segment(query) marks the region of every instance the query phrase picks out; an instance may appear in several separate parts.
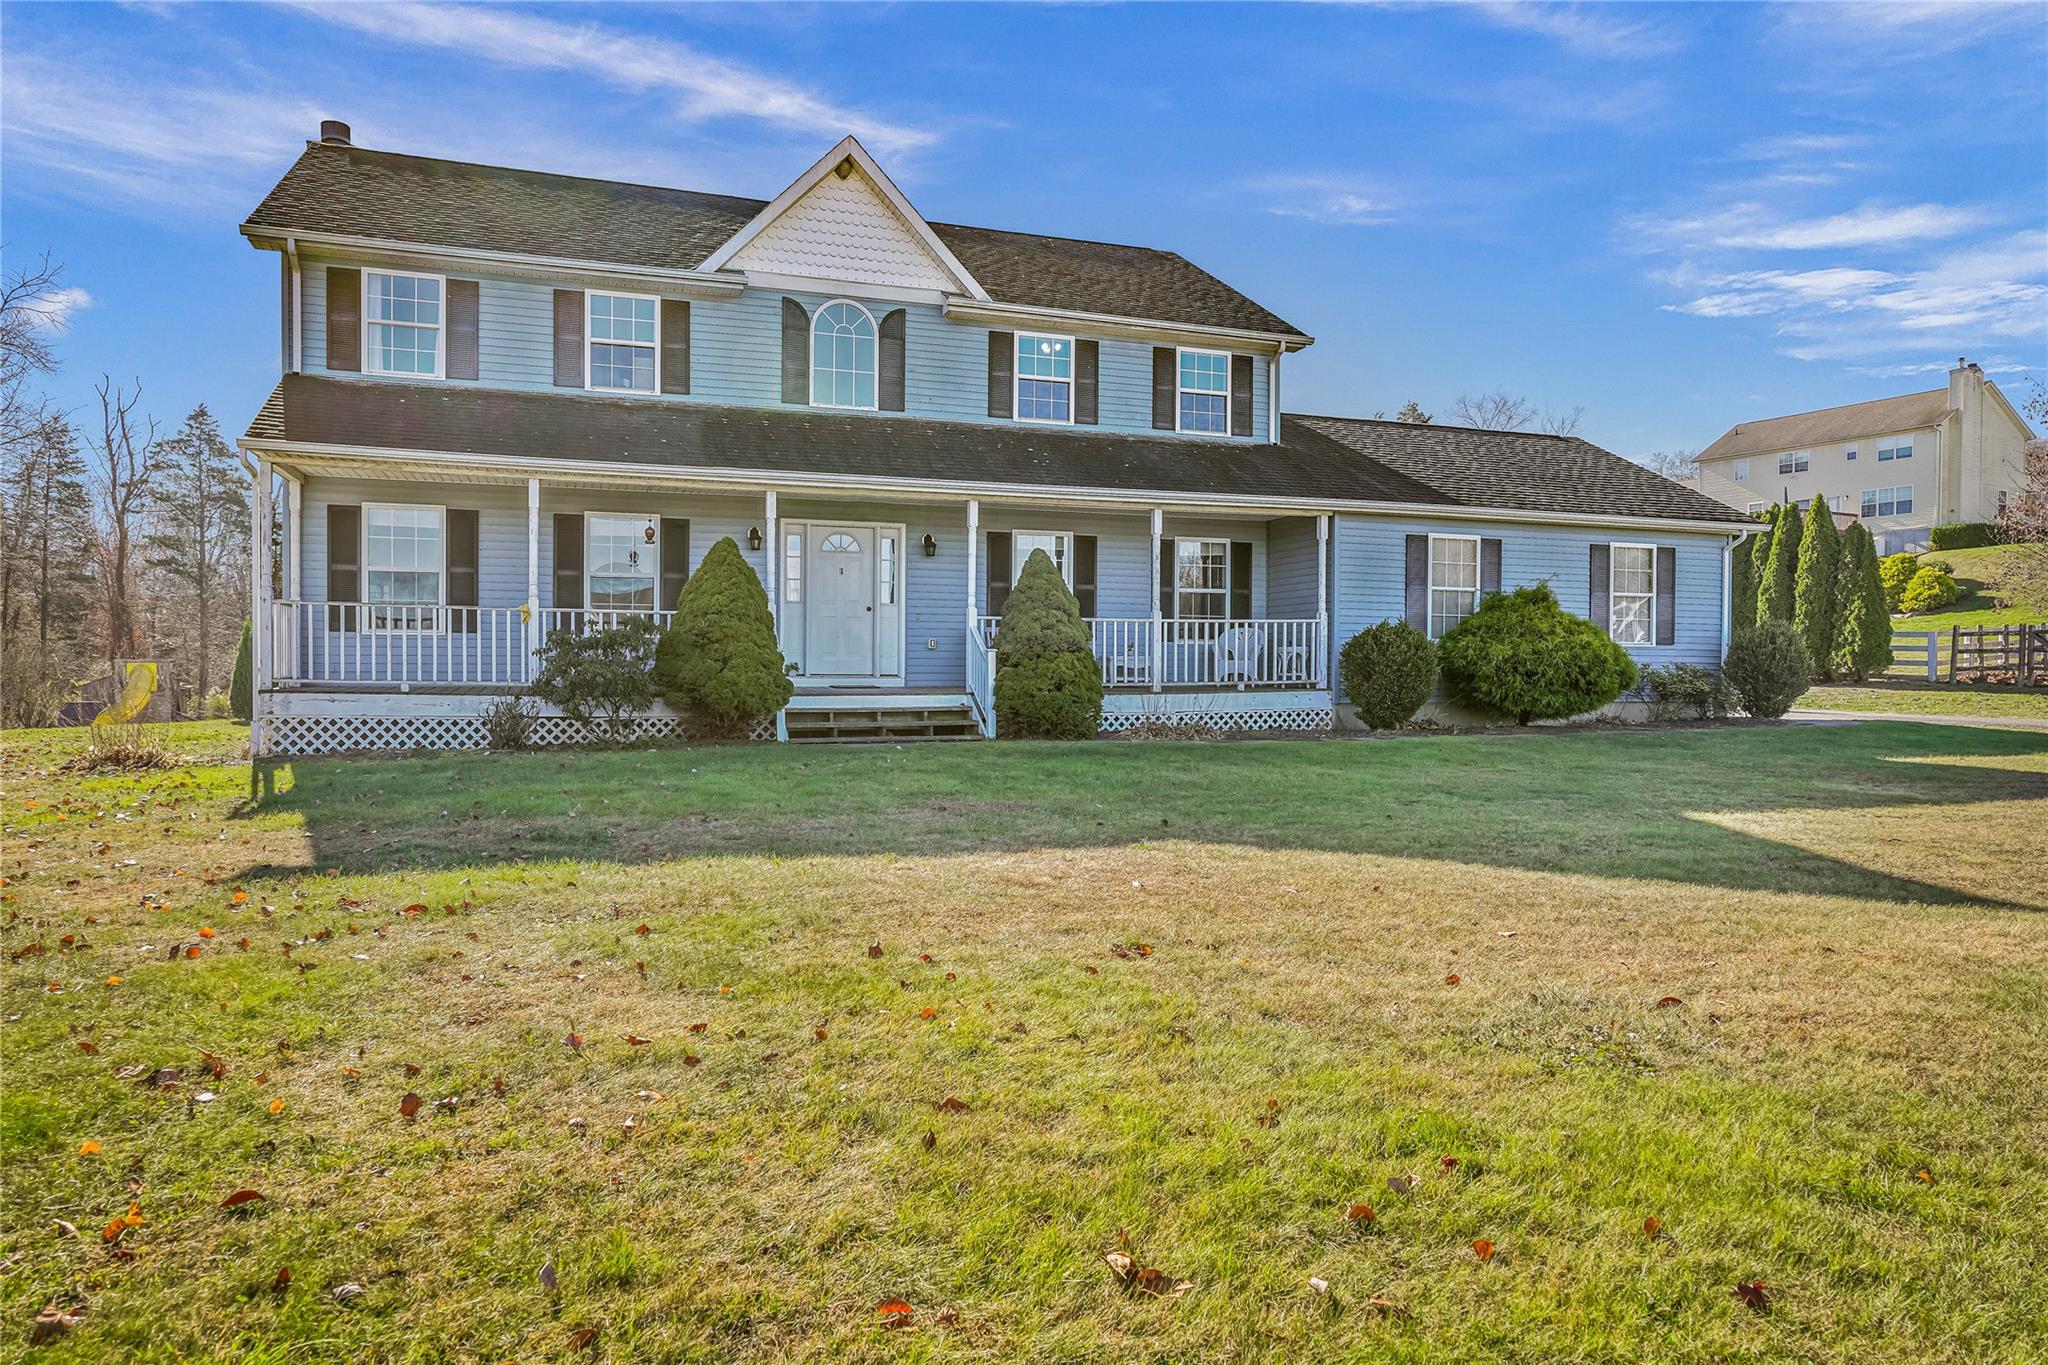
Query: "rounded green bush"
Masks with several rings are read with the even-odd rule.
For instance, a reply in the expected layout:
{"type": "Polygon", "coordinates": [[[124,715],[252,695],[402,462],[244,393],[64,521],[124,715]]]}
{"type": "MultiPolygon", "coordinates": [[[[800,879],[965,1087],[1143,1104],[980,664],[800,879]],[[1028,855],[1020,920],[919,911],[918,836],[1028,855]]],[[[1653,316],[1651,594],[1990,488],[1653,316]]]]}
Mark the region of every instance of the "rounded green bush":
{"type": "Polygon", "coordinates": [[[1999,543],[1998,526],[1989,522],[1949,523],[1933,526],[1929,532],[1929,548],[1936,550],[1955,550],[1988,547],[1999,543]]]}
{"type": "Polygon", "coordinates": [[[781,710],[794,691],[776,637],[768,600],[760,579],[729,536],[715,543],[680,592],[672,621],[657,650],[652,678],[672,707],[714,737],[744,738],[757,720],[781,710]]]}
{"type": "Polygon", "coordinates": [[[1373,730],[1390,729],[1406,724],[1429,698],[1438,679],[1437,647],[1424,632],[1402,622],[1387,620],[1360,631],[1345,642],[1338,657],[1341,680],[1360,720],[1373,730]]]}
{"type": "Polygon", "coordinates": [[[1591,621],[1564,611],[1547,583],[1490,596],[1439,643],[1440,669],[1454,697],[1465,704],[1524,723],[1539,719],[1560,719],[1587,713],[1614,701],[1637,682],[1637,667],[1628,654],[1591,621]]]}
{"type": "Polygon", "coordinates": [[[1901,552],[1881,557],[1879,561],[1879,574],[1889,610],[1893,612],[1900,610],[1900,603],[1907,586],[1918,569],[1918,556],[1911,552],[1901,552]]]}
{"type": "Polygon", "coordinates": [[[995,707],[999,737],[1092,739],[1100,729],[1103,689],[1101,668],[1094,656],[1089,629],[1081,617],[1078,603],[1044,551],[1032,552],[1005,603],[996,639],[995,707]]]}
{"type": "Polygon", "coordinates": [[[1938,610],[1951,604],[1959,598],[1962,590],[1947,569],[1923,563],[1908,581],[1900,600],[1900,609],[1907,613],[1920,613],[1938,610]]]}
{"type": "Polygon", "coordinates": [[[1722,673],[1749,716],[1772,719],[1782,716],[1811,685],[1811,670],[1805,647],[1797,631],[1783,621],[1767,621],[1737,635],[1724,658],[1722,673]]]}

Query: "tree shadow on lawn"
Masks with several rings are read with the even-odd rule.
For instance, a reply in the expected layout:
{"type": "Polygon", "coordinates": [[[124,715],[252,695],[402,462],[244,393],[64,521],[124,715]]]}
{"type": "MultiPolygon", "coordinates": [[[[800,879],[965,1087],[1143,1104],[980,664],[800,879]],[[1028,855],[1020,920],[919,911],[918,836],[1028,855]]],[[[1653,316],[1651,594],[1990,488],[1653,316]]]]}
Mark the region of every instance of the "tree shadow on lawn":
{"type": "MultiPolygon", "coordinates": [[[[1654,880],[1747,890],[2048,910],[2048,902],[2003,902],[1724,827],[1708,817],[1779,811],[1863,811],[1926,840],[1929,859],[1969,854],[1941,823],[1943,807],[1994,801],[2043,802],[2035,829],[2048,828],[2048,773],[1997,766],[1997,759],[2048,756],[2048,734],[1876,722],[1850,727],[1767,726],[1444,737],[1373,743],[1328,742],[999,744],[799,748],[773,746],[258,762],[248,812],[301,816],[315,868],[360,873],[562,859],[633,864],[712,856],[873,856],[1100,848],[1171,839],[1292,850],[1430,858],[1529,871],[1654,880]]],[[[246,876],[286,875],[303,868],[248,868],[246,876]]]]}

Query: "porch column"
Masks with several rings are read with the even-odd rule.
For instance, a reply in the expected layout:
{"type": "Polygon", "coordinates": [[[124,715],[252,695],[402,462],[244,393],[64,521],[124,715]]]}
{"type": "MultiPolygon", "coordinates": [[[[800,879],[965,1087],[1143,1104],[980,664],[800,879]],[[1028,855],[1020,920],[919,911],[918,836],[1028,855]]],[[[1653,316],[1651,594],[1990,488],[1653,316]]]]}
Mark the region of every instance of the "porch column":
{"type": "Polygon", "coordinates": [[[1328,555],[1331,517],[1325,514],[1317,516],[1317,607],[1318,635],[1316,667],[1316,686],[1328,687],[1328,665],[1332,650],[1330,615],[1328,609],[1328,555]]]}
{"type": "Polygon", "coordinates": [[[527,480],[527,613],[527,655],[529,663],[526,681],[531,681],[535,671],[532,662],[537,654],[543,632],[539,596],[540,481],[537,477],[527,480]]]}
{"type": "Polygon", "coordinates": [[[978,538],[979,516],[979,499],[970,499],[967,503],[967,544],[966,623],[970,638],[970,645],[978,636],[980,615],[976,605],[976,589],[979,554],[978,538]]]}
{"type": "Polygon", "coordinates": [[[270,532],[273,518],[272,497],[272,466],[266,457],[257,459],[255,496],[252,502],[251,627],[252,700],[252,753],[266,753],[263,731],[264,695],[272,680],[271,640],[274,632],[271,617],[272,588],[270,532]]]}
{"type": "MultiPolygon", "coordinates": [[[[285,481],[286,509],[286,528],[284,550],[285,596],[288,601],[297,604],[302,600],[303,483],[299,477],[280,471],[285,481]]],[[[294,605],[286,614],[284,625],[286,636],[284,653],[290,678],[299,677],[299,620],[304,608],[294,605]]]]}
{"type": "Polygon", "coordinates": [[[1163,509],[1153,508],[1150,515],[1150,542],[1152,621],[1151,665],[1150,669],[1151,689],[1156,693],[1163,690],[1164,652],[1164,619],[1159,590],[1162,568],[1161,563],[1163,524],[1163,509]]]}
{"type": "Polygon", "coordinates": [[[780,595],[778,589],[778,574],[781,554],[777,528],[778,508],[777,492],[767,489],[764,498],[764,554],[763,579],[770,605],[772,622],[779,646],[780,632],[780,595]]]}

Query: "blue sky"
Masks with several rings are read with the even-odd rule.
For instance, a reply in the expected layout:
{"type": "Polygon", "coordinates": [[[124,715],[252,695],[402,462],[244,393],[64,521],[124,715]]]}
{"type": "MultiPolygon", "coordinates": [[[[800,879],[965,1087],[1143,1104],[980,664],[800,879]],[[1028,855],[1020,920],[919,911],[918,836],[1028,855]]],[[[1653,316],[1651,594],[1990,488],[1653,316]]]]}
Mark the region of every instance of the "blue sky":
{"type": "Polygon", "coordinates": [[[1502,387],[1558,410],[1584,405],[1586,436],[1627,455],[1703,446],[1736,420],[1938,386],[1957,354],[1981,361],[2012,395],[2048,373],[2048,8],[1901,5],[819,6],[5,5],[0,203],[9,262],[47,248],[68,267],[60,402],[84,407],[100,370],[143,381],[148,407],[171,420],[202,398],[238,430],[277,377],[276,258],[247,248],[235,228],[327,115],[348,120],[365,146],[771,197],[846,131],[858,133],[928,218],[1170,247],[1202,264],[1319,338],[1286,372],[1288,409],[1364,415],[1415,399],[1441,416],[1456,395],[1502,387]]]}

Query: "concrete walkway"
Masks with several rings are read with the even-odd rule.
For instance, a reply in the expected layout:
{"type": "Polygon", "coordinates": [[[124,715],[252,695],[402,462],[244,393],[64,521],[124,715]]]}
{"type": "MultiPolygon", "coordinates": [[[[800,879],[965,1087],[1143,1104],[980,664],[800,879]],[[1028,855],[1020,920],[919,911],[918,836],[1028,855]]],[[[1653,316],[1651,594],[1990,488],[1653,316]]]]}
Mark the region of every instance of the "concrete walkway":
{"type": "Polygon", "coordinates": [[[1871,721],[1901,722],[1984,728],[1998,728],[2048,732],[2048,719],[2024,717],[1968,716],[1912,713],[1838,711],[1808,708],[1796,708],[1787,712],[1784,720],[1812,724],[1850,724],[1871,721]]]}

